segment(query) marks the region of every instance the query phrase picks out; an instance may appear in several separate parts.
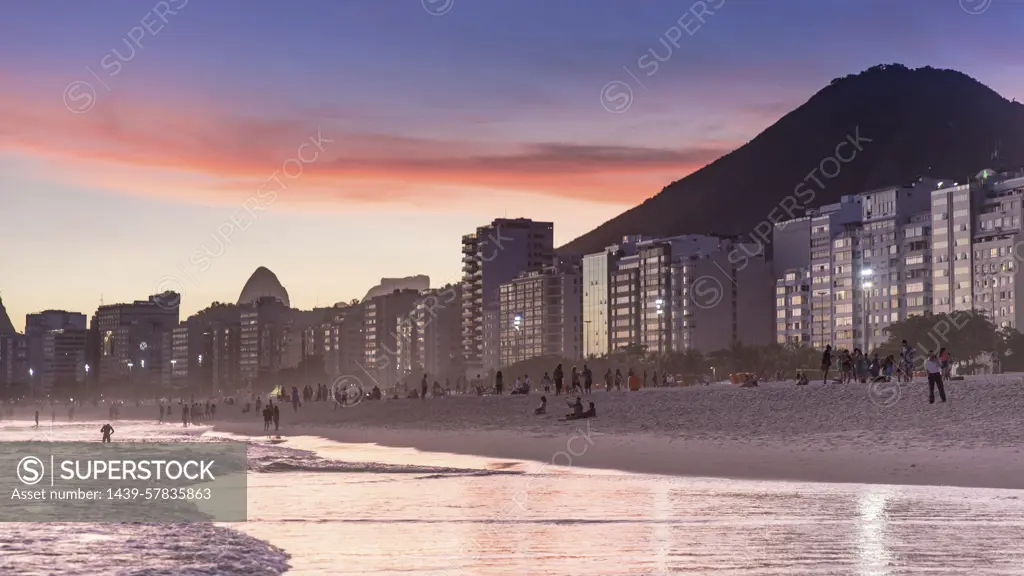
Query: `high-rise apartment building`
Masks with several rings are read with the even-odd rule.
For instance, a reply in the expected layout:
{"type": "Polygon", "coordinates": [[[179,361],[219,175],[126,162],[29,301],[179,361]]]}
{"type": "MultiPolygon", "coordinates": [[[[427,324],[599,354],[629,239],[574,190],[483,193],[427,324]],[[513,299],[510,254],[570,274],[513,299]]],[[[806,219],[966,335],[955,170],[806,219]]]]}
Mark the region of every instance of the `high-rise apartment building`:
{"type": "MultiPolygon", "coordinates": [[[[612,295],[615,273],[620,259],[636,254],[636,247],[641,241],[651,239],[640,236],[626,236],[620,244],[609,246],[602,252],[584,256],[582,260],[582,277],[583,353],[585,357],[605,356],[613,350],[612,308],[614,299],[612,295]]],[[[617,340],[633,341],[629,335],[630,330],[628,326],[623,329],[625,336],[617,340]]]]}
{"type": "Polygon", "coordinates": [[[500,361],[500,331],[497,324],[499,316],[498,306],[499,286],[512,280],[524,272],[540,270],[555,263],[553,232],[553,224],[549,222],[536,222],[529,219],[496,219],[489,225],[478,228],[475,233],[464,236],[462,240],[463,266],[462,289],[463,293],[462,340],[463,357],[468,375],[475,376],[483,371],[496,369],[500,361]]]}
{"type": "Polygon", "coordinates": [[[415,334],[404,329],[414,327],[413,316],[414,309],[421,296],[420,291],[408,289],[373,297],[364,302],[365,310],[363,317],[364,351],[362,366],[357,377],[364,373],[370,377],[372,383],[363,382],[367,386],[375,384],[383,388],[395,385],[408,371],[410,359],[415,357],[415,334]],[[402,363],[403,356],[406,361],[404,367],[402,363]]]}
{"type": "Polygon", "coordinates": [[[0,333],[0,398],[16,398],[27,391],[30,380],[28,358],[28,344],[25,335],[12,332],[0,333]]]}
{"type": "MultiPolygon", "coordinates": [[[[49,330],[42,336],[41,385],[36,395],[65,398],[75,397],[80,391],[84,391],[84,385],[86,381],[86,349],[87,331],[83,328],[69,328],[49,330]]],[[[82,315],[82,324],[84,324],[84,315],[82,315]]]]}
{"type": "MultiPolygon", "coordinates": [[[[663,353],[693,349],[708,352],[728,347],[736,341],[753,344],[772,340],[771,317],[771,270],[763,255],[764,250],[752,243],[739,242],[733,239],[706,235],[684,235],[660,239],[628,238],[609,262],[608,280],[609,350],[614,351],[638,345],[650,353],[663,353]]],[[[584,307],[584,331],[588,320],[595,321],[596,317],[588,317],[584,307]]],[[[595,255],[587,255],[583,262],[595,262],[595,255]]]]}
{"type": "Polygon", "coordinates": [[[452,284],[436,290],[429,291],[415,304],[414,312],[416,345],[414,349],[416,353],[415,365],[434,377],[451,379],[464,376],[462,369],[462,285],[452,284]]]}
{"type": "Polygon", "coordinates": [[[1024,216],[1024,172],[998,174],[985,169],[968,184],[949,183],[932,192],[932,262],[934,311],[938,313],[974,309],[986,312],[997,326],[1020,329],[1024,318],[1016,305],[1024,250],[1021,221],[1024,216]]]}
{"type": "MultiPolygon", "coordinates": [[[[786,268],[776,267],[776,342],[807,343],[819,350],[829,343],[838,348],[870,350],[889,339],[886,330],[892,323],[932,311],[932,265],[935,243],[932,205],[935,200],[934,191],[943,185],[942,181],[930,178],[920,178],[911,184],[884,188],[842,198],[839,203],[822,207],[806,218],[780,223],[775,227],[778,235],[798,228],[797,222],[809,221],[808,252],[802,239],[790,234],[788,244],[776,246],[776,262],[785,262],[786,268]],[[802,257],[809,252],[809,260],[801,264],[802,257]],[[806,305],[809,289],[810,307],[806,305]]],[[[944,239],[936,245],[943,251],[948,248],[944,239]]]]}
{"type": "Polygon", "coordinates": [[[170,338],[172,329],[178,325],[178,303],[181,299],[177,294],[167,293],[153,296],[146,300],[129,303],[100,306],[94,318],[99,346],[98,382],[102,386],[127,382],[139,389],[162,379],[163,363],[170,360],[163,357],[163,338],[170,338]]]}
{"type": "Polygon", "coordinates": [[[537,357],[550,355],[573,360],[582,359],[582,302],[581,277],[579,265],[562,264],[537,271],[525,272],[515,279],[500,286],[497,329],[500,342],[500,366],[506,366],[537,357]]]}
{"type": "Polygon", "coordinates": [[[276,373],[281,370],[298,367],[303,358],[304,348],[303,335],[309,327],[317,323],[321,315],[317,312],[301,311],[290,308],[279,299],[274,297],[259,297],[255,303],[240,306],[240,378],[246,382],[251,382],[264,375],[276,373]]]}
{"type": "Polygon", "coordinates": [[[46,334],[55,330],[85,331],[87,327],[87,318],[85,314],[60,310],[48,310],[36,313],[26,314],[25,334],[28,344],[28,363],[33,369],[42,371],[45,359],[44,354],[44,342],[46,334]]]}

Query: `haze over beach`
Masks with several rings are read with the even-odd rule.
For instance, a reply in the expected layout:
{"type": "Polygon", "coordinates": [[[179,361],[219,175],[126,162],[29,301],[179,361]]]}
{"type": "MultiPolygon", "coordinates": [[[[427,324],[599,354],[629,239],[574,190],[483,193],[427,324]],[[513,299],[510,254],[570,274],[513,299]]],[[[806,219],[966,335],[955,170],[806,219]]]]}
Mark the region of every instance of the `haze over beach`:
{"type": "Polygon", "coordinates": [[[394,1],[110,0],[100,3],[0,0],[0,489],[0,575],[513,575],[807,574],[812,575],[1023,574],[1024,311],[1015,298],[1024,281],[1024,121],[1023,3],[1013,0],[783,0],[394,1]]]}

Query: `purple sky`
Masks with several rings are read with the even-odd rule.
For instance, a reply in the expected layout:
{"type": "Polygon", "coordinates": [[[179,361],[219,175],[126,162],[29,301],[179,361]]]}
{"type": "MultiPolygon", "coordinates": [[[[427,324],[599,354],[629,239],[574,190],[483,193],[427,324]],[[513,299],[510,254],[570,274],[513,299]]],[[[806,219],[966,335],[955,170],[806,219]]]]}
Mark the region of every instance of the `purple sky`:
{"type": "Polygon", "coordinates": [[[277,273],[296,306],[306,308],[359,297],[382,277],[428,274],[435,285],[460,277],[459,237],[496,216],[523,216],[554,221],[558,244],[573,239],[749,139],[832,80],[883,62],[956,69],[973,76],[1009,98],[1024,99],[1024,3],[1007,0],[676,0],[494,0],[304,0],[298,3],[251,0],[106,0],[102,2],[0,0],[0,237],[0,294],[19,330],[27,312],[56,307],[92,314],[99,302],[130,301],[168,287],[183,291],[183,317],[215,300],[234,301],[248,276],[261,264],[277,273]]]}

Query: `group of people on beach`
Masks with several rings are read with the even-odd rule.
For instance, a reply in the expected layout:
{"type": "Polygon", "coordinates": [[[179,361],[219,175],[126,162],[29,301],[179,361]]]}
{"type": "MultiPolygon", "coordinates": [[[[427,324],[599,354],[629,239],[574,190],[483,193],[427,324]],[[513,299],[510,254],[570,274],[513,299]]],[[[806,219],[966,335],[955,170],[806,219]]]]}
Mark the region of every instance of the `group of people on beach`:
{"type": "MultiPolygon", "coordinates": [[[[567,404],[572,410],[572,412],[567,413],[564,420],[572,420],[596,417],[596,407],[593,401],[589,402],[589,408],[584,411],[581,397],[577,396],[575,402],[567,402],[567,404]]],[[[547,397],[545,395],[541,397],[541,403],[534,411],[534,415],[547,415],[547,397]]]]}
{"type": "MultiPolygon", "coordinates": [[[[852,381],[869,382],[890,381],[895,374],[898,383],[909,383],[913,381],[915,369],[916,354],[914,349],[906,340],[902,340],[898,360],[891,354],[882,359],[877,352],[869,359],[858,347],[851,352],[843,348],[834,354],[831,345],[827,345],[822,354],[821,367],[823,384],[828,383],[828,376],[834,362],[838,370],[838,376],[834,383],[848,384],[852,381]]],[[[929,403],[934,403],[936,387],[942,402],[946,402],[943,379],[950,379],[952,375],[952,354],[944,347],[937,353],[929,349],[925,355],[924,368],[929,386],[929,403]]],[[[798,386],[809,384],[806,375],[799,373],[797,381],[798,386]]]]}

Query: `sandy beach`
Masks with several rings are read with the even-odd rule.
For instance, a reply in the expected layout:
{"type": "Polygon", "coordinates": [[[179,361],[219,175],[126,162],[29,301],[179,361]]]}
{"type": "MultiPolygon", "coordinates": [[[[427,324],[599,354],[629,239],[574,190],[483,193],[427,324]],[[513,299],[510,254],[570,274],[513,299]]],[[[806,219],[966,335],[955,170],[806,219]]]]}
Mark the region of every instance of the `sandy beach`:
{"type": "MultiPolygon", "coordinates": [[[[289,404],[282,411],[281,434],[317,436],[343,442],[369,443],[447,453],[466,454],[654,474],[807,481],[1007,488],[1024,488],[1024,456],[1020,448],[1024,430],[1020,423],[1024,401],[1020,376],[976,377],[946,383],[949,403],[928,404],[926,383],[888,384],[871,388],[865,384],[796,386],[790,383],[776,383],[746,390],[730,385],[617,392],[596,391],[589,399],[597,403],[597,419],[568,423],[557,420],[568,410],[564,397],[549,396],[549,415],[533,416],[540,394],[523,397],[459,396],[423,400],[367,401],[347,409],[334,409],[333,403],[307,403],[294,412],[289,404]]],[[[232,406],[218,414],[217,429],[240,434],[263,435],[261,418],[232,406]]]]}

